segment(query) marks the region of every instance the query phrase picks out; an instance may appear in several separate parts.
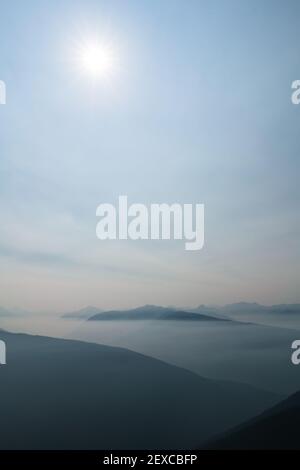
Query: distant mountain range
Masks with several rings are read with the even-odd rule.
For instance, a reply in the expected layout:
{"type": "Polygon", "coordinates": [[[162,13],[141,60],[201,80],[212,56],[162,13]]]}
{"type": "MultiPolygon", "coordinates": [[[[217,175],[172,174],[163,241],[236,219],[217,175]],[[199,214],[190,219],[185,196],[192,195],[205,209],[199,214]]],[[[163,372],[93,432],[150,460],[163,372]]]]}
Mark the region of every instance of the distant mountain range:
{"type": "Polygon", "coordinates": [[[128,320],[142,320],[185,321],[225,321],[214,316],[190,312],[181,310],[150,305],[144,306],[129,310],[118,310],[103,312],[90,317],[87,321],[105,321],[128,320]]]}
{"type": "Polygon", "coordinates": [[[230,304],[223,306],[218,307],[216,306],[212,307],[201,305],[195,309],[189,309],[191,311],[213,315],[219,315],[226,316],[231,314],[235,315],[244,314],[257,314],[266,313],[283,314],[300,313],[300,304],[283,304],[268,306],[261,305],[257,303],[240,302],[238,303],[230,304]]]}
{"type": "Polygon", "coordinates": [[[300,426],[300,392],[297,392],[282,402],[276,405],[259,416],[227,433],[208,444],[208,449],[233,449],[237,450],[248,449],[295,449],[300,450],[299,430],[300,426]]]}
{"type": "MultiPolygon", "coordinates": [[[[300,304],[286,304],[270,306],[265,306],[255,303],[242,302],[218,307],[212,306],[201,305],[195,309],[181,309],[174,307],[164,307],[149,305],[127,310],[116,310],[97,312],[91,315],[85,315],[89,321],[137,320],[171,320],[202,321],[229,321],[235,319],[243,319],[243,315],[250,315],[269,314],[284,315],[300,313],[300,304]]],[[[80,317],[78,312],[74,314],[67,314],[70,319],[72,315],[80,317]]],[[[68,316],[64,315],[65,319],[68,316]]]]}
{"type": "Polygon", "coordinates": [[[96,307],[90,306],[89,306],[79,310],[71,312],[66,313],[61,316],[61,318],[70,319],[76,319],[85,320],[97,314],[102,312],[102,310],[96,307]]]}
{"type": "Polygon", "coordinates": [[[14,316],[14,317],[18,316],[27,315],[28,313],[27,311],[20,309],[16,308],[12,309],[8,309],[6,308],[0,307],[0,318],[3,317],[10,317],[14,316]]]}
{"type": "Polygon", "coordinates": [[[91,321],[136,320],[171,320],[208,321],[229,320],[240,316],[252,314],[254,315],[265,314],[271,314],[284,315],[300,313],[300,304],[283,304],[270,306],[266,306],[255,303],[240,302],[238,303],[230,304],[223,306],[211,306],[201,305],[195,309],[189,308],[182,309],[175,307],[164,307],[152,305],[148,305],[126,310],[115,310],[105,311],[95,307],[87,307],[80,310],[63,314],[62,318],[78,319],[91,321]]]}
{"type": "Polygon", "coordinates": [[[0,307],[0,317],[4,317],[11,316],[13,313],[10,311],[4,308],[0,307]]]}
{"type": "MultiPolygon", "coordinates": [[[[126,310],[113,310],[109,311],[93,306],[88,306],[81,309],[64,313],[60,317],[66,319],[75,319],[84,320],[91,319],[95,320],[122,319],[159,319],[168,319],[177,320],[186,319],[200,321],[199,314],[201,315],[203,320],[223,320],[244,315],[274,314],[281,315],[299,314],[300,318],[300,304],[281,304],[269,306],[261,305],[257,303],[241,302],[230,304],[223,306],[214,306],[200,305],[195,308],[188,307],[180,308],[174,306],[164,307],[149,305],[126,310]],[[197,314],[197,317],[190,314],[197,314]]],[[[0,307],[0,317],[7,317],[29,315],[34,313],[21,309],[0,307]]]]}
{"type": "Polygon", "coordinates": [[[259,390],[242,384],[205,379],[188,371],[128,350],[82,342],[19,334],[13,334],[0,331],[0,339],[5,341],[7,346],[7,365],[1,366],[0,381],[1,398],[0,403],[0,449],[188,449],[258,414],[277,403],[280,398],[272,393],[259,390]]]}

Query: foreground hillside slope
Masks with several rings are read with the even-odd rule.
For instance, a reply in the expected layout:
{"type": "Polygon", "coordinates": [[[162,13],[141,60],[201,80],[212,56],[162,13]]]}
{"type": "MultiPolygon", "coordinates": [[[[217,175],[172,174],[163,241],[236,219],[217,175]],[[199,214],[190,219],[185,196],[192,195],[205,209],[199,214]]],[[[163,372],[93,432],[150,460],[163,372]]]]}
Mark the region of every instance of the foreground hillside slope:
{"type": "Polygon", "coordinates": [[[208,447],[215,449],[294,449],[300,449],[299,433],[300,423],[300,392],[297,393],[275,406],[265,412],[256,418],[227,433],[219,438],[209,443],[208,447]]]}
{"type": "Polygon", "coordinates": [[[13,334],[0,331],[0,338],[7,343],[7,365],[0,367],[0,388],[1,392],[0,409],[1,424],[0,429],[0,449],[87,449],[190,448],[218,433],[223,431],[261,412],[279,400],[277,396],[240,384],[221,382],[204,379],[190,372],[148,357],[122,349],[81,342],[20,334],[13,334]]]}

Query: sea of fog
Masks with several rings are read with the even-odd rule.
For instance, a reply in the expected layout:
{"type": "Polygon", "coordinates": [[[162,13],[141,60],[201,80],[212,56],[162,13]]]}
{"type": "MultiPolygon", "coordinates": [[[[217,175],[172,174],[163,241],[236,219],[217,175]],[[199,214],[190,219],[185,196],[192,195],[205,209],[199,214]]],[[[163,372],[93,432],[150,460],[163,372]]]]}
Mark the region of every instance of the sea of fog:
{"type": "Polygon", "coordinates": [[[68,320],[48,315],[37,315],[30,317],[19,317],[14,319],[0,318],[0,327],[15,332],[21,332],[73,339],[126,348],[167,362],[190,370],[199,374],[210,378],[243,382],[279,393],[288,394],[300,389],[300,366],[296,366],[291,363],[291,344],[296,339],[300,339],[300,330],[245,323],[232,322],[151,321],[90,321],[68,320]]]}

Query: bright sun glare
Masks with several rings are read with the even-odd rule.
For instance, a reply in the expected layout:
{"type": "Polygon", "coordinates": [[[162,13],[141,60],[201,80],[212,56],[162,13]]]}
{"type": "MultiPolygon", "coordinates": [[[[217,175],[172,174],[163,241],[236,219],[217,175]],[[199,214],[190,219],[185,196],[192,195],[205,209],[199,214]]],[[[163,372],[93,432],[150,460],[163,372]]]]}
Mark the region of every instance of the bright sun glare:
{"type": "Polygon", "coordinates": [[[114,72],[115,64],[115,57],[114,52],[111,46],[97,42],[90,42],[80,47],[78,60],[79,58],[80,65],[84,72],[93,78],[107,78],[114,72]]]}

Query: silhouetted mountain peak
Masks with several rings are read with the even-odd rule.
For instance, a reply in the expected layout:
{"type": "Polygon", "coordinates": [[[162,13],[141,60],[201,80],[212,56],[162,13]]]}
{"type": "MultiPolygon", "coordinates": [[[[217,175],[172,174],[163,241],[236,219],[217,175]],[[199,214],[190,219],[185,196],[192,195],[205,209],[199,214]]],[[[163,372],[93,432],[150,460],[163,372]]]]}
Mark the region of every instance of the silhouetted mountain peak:
{"type": "Polygon", "coordinates": [[[131,320],[154,320],[194,321],[228,321],[211,316],[177,309],[151,305],[145,305],[143,306],[128,310],[117,310],[109,311],[97,314],[89,318],[88,321],[131,320]]]}

